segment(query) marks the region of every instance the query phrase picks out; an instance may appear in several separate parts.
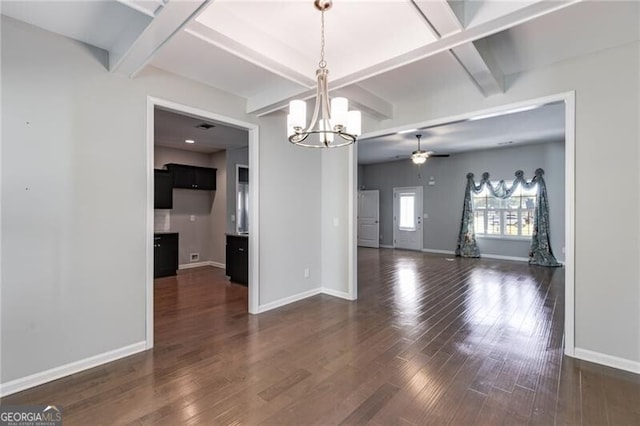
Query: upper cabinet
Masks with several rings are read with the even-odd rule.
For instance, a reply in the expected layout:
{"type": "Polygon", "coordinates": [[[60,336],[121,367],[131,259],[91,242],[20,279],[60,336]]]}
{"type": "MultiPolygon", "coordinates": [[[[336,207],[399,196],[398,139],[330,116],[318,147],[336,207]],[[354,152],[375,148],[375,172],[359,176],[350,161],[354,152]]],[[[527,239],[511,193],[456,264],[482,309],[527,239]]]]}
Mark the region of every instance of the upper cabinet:
{"type": "Polygon", "coordinates": [[[164,166],[173,174],[173,187],[176,188],[195,189],[200,190],[216,190],[216,169],[212,168],[200,167],[171,163],[164,166]]]}
{"type": "Polygon", "coordinates": [[[156,170],[154,172],[154,209],[172,209],[173,197],[173,190],[172,173],[167,170],[156,170]]]}

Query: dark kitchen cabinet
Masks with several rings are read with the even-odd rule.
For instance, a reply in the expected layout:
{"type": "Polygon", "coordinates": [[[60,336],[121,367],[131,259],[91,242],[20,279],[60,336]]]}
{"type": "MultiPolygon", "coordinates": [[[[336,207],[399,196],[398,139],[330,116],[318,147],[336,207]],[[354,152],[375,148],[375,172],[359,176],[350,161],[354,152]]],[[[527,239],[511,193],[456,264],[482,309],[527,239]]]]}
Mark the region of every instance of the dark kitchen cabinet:
{"type": "Polygon", "coordinates": [[[156,170],[154,172],[154,209],[173,209],[173,178],[171,172],[167,170],[156,170]]]}
{"type": "Polygon", "coordinates": [[[249,267],[248,258],[248,237],[244,236],[227,235],[226,250],[226,275],[230,277],[231,281],[241,284],[246,285],[248,284],[248,271],[249,267]]]}
{"type": "Polygon", "coordinates": [[[216,190],[216,169],[212,168],[201,167],[171,163],[164,166],[173,174],[173,187],[178,188],[204,190],[216,190]]]}
{"type": "Polygon", "coordinates": [[[154,278],[176,275],[176,271],[178,270],[178,246],[179,238],[178,233],[156,233],[154,236],[154,278]]]}

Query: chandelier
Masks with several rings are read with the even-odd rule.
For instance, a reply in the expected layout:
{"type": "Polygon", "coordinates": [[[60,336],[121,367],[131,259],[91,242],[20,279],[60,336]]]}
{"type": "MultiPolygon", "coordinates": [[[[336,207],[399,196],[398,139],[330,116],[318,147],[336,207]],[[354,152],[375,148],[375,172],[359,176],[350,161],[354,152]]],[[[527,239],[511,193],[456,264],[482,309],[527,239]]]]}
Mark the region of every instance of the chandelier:
{"type": "Polygon", "coordinates": [[[348,111],[348,99],[341,97],[336,97],[330,100],[328,93],[328,77],[329,71],[324,57],[325,53],[325,32],[324,13],[332,7],[332,0],[315,0],[314,5],[321,13],[321,46],[319,67],[316,72],[317,86],[314,110],[310,124],[306,128],[306,102],[302,100],[294,100],[290,102],[287,120],[288,139],[292,143],[303,147],[326,148],[341,147],[354,143],[361,132],[361,111],[348,111]]]}

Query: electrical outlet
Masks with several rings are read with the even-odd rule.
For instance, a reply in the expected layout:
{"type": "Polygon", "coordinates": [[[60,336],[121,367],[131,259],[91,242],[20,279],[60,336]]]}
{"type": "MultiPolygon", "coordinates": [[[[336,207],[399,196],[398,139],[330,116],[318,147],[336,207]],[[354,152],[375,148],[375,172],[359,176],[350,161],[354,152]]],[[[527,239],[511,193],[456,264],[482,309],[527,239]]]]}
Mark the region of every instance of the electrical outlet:
{"type": "Polygon", "coordinates": [[[196,220],[196,216],[194,215],[190,215],[190,222],[195,222],[196,220]]]}
{"type": "Polygon", "coordinates": [[[304,271],[304,277],[306,278],[310,278],[310,270],[309,268],[305,268],[304,271]]]}
{"type": "Polygon", "coordinates": [[[190,253],[190,262],[194,262],[199,261],[199,253],[190,253]]]}

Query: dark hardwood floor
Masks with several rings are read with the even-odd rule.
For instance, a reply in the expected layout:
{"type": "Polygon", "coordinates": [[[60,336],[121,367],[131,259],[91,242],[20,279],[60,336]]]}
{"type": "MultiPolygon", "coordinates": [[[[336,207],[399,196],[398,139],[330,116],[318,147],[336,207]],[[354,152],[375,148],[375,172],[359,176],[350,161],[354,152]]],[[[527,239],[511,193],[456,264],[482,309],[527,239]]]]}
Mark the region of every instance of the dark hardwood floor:
{"type": "Polygon", "coordinates": [[[164,425],[267,424],[479,425],[516,424],[565,425],[640,425],[640,376],[563,357],[564,269],[532,267],[522,263],[454,258],[406,251],[359,249],[359,301],[352,302],[321,295],[257,316],[247,315],[247,287],[228,283],[221,269],[203,268],[186,271],[177,276],[155,280],[155,349],[4,398],[1,404],[58,404],[63,406],[65,425],[126,424],[164,425]]]}

